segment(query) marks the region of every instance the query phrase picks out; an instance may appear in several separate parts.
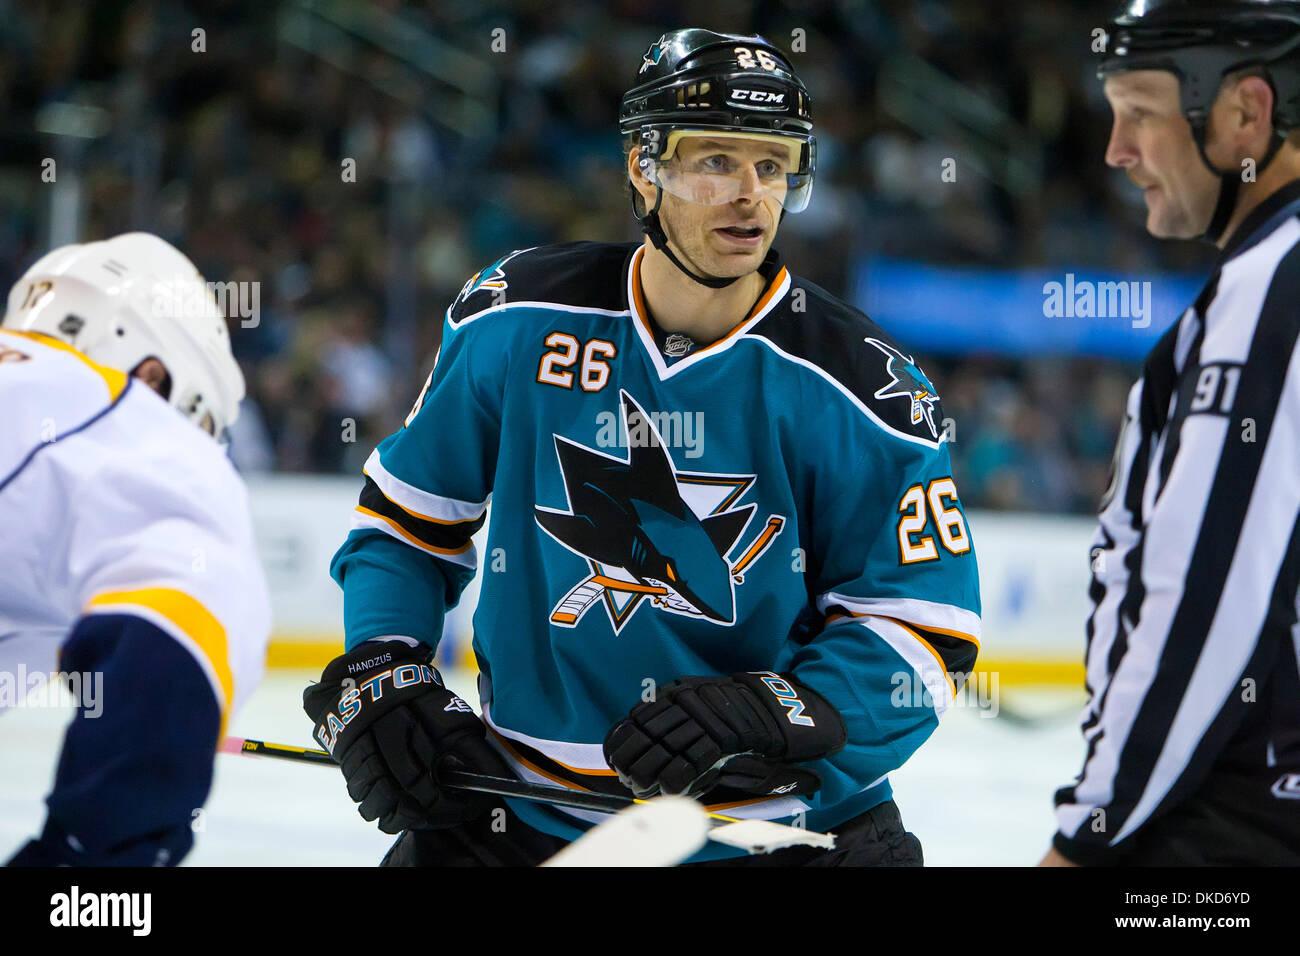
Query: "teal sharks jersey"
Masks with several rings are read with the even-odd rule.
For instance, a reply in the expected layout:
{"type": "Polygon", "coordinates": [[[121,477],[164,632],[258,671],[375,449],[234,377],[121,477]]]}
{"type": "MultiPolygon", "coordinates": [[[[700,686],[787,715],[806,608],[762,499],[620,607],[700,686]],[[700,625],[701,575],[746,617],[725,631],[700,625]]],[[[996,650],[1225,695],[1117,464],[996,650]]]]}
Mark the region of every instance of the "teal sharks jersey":
{"type": "MultiPolygon", "coordinates": [[[[370,455],[352,529],[331,569],[344,591],[347,645],[398,634],[436,646],[445,612],[476,572],[482,577],[473,630],[483,716],[491,737],[521,778],[595,791],[626,793],[602,755],[608,729],[662,684],[683,676],[765,671],[792,675],[836,706],[847,725],[848,745],[833,757],[811,763],[823,786],[808,798],[713,791],[706,799],[735,816],[791,820],[826,830],[891,797],[887,777],[919,747],[957,696],[977,654],[980,610],[975,548],[952,475],[939,394],[905,350],[865,316],[785,269],[773,251],[760,270],[768,284],[745,321],[710,345],[658,329],[640,291],[640,244],[573,243],[513,252],[470,279],[448,311],[436,364],[403,427],[370,455]],[[483,555],[470,540],[492,510],[483,555]]],[[[571,839],[601,815],[512,801],[529,825],[571,839]]]]}

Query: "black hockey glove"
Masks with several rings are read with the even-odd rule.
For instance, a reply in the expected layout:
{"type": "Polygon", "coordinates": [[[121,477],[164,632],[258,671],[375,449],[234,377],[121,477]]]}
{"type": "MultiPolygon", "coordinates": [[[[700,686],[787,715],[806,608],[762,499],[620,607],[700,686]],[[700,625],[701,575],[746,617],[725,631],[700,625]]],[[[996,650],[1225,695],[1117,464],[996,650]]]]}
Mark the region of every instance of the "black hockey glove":
{"type": "Polygon", "coordinates": [[[737,673],[727,677],[685,677],[659,688],[654,701],[637,705],[604,739],[604,755],[625,786],[642,798],[662,793],[702,794],[716,785],[758,794],[791,794],[816,792],[822,782],[816,773],[797,764],[835,754],[845,745],[847,732],[842,718],[832,705],[815,692],[773,672],[737,673]]]}
{"type": "Polygon", "coordinates": [[[303,708],[316,725],[314,736],[341,766],[350,796],[358,803],[360,815],[386,833],[453,826],[481,815],[490,805],[488,796],[438,787],[434,774],[440,766],[512,778],[513,774],[486,740],[485,728],[468,703],[444,686],[427,647],[414,648],[400,641],[369,641],[334,660],[324,670],[321,681],[304,689],[303,708]]]}

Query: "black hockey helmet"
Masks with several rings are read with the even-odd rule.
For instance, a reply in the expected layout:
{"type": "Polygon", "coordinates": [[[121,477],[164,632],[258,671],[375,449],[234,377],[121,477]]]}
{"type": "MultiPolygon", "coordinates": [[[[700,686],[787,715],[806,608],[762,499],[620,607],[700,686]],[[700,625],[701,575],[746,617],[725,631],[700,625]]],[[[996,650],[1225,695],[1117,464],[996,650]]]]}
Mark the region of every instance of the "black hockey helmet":
{"type": "MultiPolygon", "coordinates": [[[[671,159],[679,136],[693,132],[714,132],[722,135],[778,138],[792,146],[792,167],[786,178],[782,213],[803,211],[810,199],[815,169],[815,152],[810,99],[785,53],[760,36],[727,34],[692,28],[667,32],[648,48],[638,64],[637,85],[625,93],[620,103],[619,124],[627,147],[638,146],[641,169],[663,190],[653,171],[671,159]]],[[[657,216],[661,191],[653,209],[641,214],[634,191],[632,210],[653,242],[686,274],[710,287],[723,287],[735,279],[702,278],[689,271],[671,254],[657,216]]]]}
{"type": "Polygon", "coordinates": [[[1241,172],[1215,168],[1204,152],[1209,114],[1226,74],[1255,66],[1273,89],[1275,101],[1273,116],[1274,135],[1267,154],[1259,164],[1260,171],[1269,164],[1290,129],[1300,126],[1300,3],[1295,0],[1130,0],[1109,25],[1106,50],[1098,69],[1098,78],[1133,70],[1163,70],[1174,74],[1179,82],[1182,112],[1190,125],[1204,164],[1222,178],[1223,188],[1211,223],[1204,236],[1213,242],[1223,231],[1234,205],[1241,172]]]}

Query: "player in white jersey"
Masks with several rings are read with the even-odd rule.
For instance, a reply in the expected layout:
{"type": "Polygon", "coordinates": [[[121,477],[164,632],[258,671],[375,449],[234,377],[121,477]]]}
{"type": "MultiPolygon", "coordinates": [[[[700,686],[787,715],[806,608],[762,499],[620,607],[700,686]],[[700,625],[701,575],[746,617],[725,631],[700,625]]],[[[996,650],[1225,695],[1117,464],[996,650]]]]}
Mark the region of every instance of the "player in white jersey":
{"type": "Polygon", "coordinates": [[[78,696],[78,712],[67,730],[43,833],[20,849],[11,864],[160,865],[178,863],[193,844],[191,822],[210,790],[214,753],[229,716],[254,690],[262,675],[270,615],[266,583],[255,551],[246,490],[217,439],[235,418],[245,387],[213,296],[188,258],[156,236],[135,233],[54,250],[35,263],[11,290],[0,332],[0,640],[0,710],[13,705],[57,671],[78,696]]]}

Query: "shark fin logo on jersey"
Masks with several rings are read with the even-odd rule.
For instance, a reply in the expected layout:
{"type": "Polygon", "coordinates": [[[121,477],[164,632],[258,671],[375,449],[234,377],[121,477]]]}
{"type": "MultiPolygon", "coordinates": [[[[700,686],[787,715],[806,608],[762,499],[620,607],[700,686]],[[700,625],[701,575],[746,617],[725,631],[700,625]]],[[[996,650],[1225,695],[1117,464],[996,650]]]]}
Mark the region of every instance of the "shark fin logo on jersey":
{"type": "Polygon", "coordinates": [[[756,476],[677,471],[653,421],[626,391],[620,390],[622,422],[627,439],[627,459],[615,457],[555,435],[554,443],[567,498],[568,510],[535,507],[536,522],[556,541],[588,562],[590,573],[573,585],[551,612],[550,622],[572,628],[601,598],[616,635],[647,599],[659,610],[730,625],[735,621],[735,585],[743,583],[745,570],[766,551],[786,521],[773,514],[732,563],[729,553],[736,548],[756,510],[756,505],[735,506],[756,480],[756,476]]]}
{"type": "Polygon", "coordinates": [[[897,397],[908,399],[911,403],[910,416],[912,425],[918,425],[924,420],[933,438],[938,438],[938,431],[934,419],[934,405],[940,398],[933,385],[910,357],[904,354],[896,348],[875,338],[868,337],[864,340],[886,355],[885,367],[892,380],[873,394],[876,399],[885,399],[897,397]]]}
{"type": "Polygon", "coordinates": [[[508,281],[504,272],[504,266],[510,259],[530,249],[518,249],[504,256],[491,265],[474,274],[463,286],[454,303],[453,307],[468,300],[468,298],[479,291],[488,290],[496,293],[493,304],[499,304],[503,298],[500,294],[508,288],[508,281]]]}
{"type": "Polygon", "coordinates": [[[643,73],[648,69],[658,63],[669,46],[669,42],[666,34],[660,37],[659,40],[652,44],[643,56],[643,61],[638,74],[643,73]]]}

